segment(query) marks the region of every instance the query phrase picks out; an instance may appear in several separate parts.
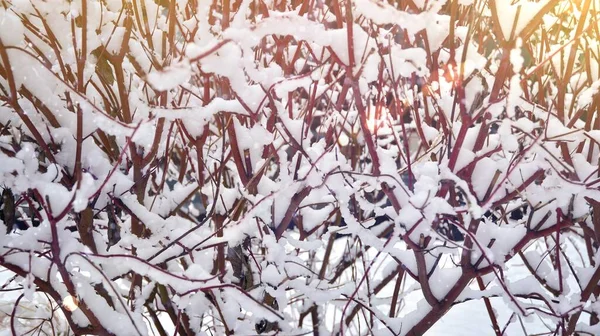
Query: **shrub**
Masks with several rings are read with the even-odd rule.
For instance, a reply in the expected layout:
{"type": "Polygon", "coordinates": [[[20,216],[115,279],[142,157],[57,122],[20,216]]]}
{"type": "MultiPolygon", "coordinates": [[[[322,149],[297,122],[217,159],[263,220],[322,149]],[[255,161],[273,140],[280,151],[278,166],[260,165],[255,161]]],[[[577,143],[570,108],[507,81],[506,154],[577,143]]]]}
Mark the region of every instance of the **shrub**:
{"type": "Polygon", "coordinates": [[[298,0],[148,1],[14,1],[0,0],[0,182],[4,230],[0,230],[0,264],[16,276],[7,278],[3,300],[15,302],[3,321],[16,335],[36,331],[103,335],[192,334],[362,334],[423,335],[447,313],[475,300],[483,303],[490,318],[485,327],[499,336],[512,328],[532,328],[531,316],[537,316],[547,334],[600,333],[598,321],[600,213],[599,174],[600,108],[598,1],[443,1],[298,0]],[[49,307],[32,314],[30,303],[49,307]]]}

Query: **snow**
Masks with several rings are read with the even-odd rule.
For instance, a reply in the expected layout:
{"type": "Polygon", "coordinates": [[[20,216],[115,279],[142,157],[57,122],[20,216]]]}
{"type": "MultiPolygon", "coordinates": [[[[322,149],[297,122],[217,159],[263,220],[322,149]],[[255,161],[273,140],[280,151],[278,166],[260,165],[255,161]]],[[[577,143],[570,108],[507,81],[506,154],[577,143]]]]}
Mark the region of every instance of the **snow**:
{"type": "Polygon", "coordinates": [[[513,39],[520,34],[529,23],[548,2],[548,0],[539,2],[523,1],[514,4],[509,0],[494,0],[499,21],[503,36],[506,41],[513,39]]]}
{"type": "Polygon", "coordinates": [[[21,21],[12,11],[9,11],[4,8],[0,8],[0,39],[4,45],[11,46],[9,45],[17,46],[22,43],[25,30],[21,21]]]}
{"type": "MultiPolygon", "coordinates": [[[[579,309],[581,290],[595,271],[586,253],[597,254],[595,244],[584,244],[595,239],[591,203],[600,200],[597,174],[600,136],[589,109],[599,91],[597,52],[582,53],[590,34],[577,47],[573,78],[563,79],[568,52],[546,58],[561,45],[562,33],[545,48],[527,48],[534,63],[545,59],[556,69],[538,78],[537,71],[527,75],[524,47],[530,47],[538,33],[520,41],[525,28],[547,2],[495,0],[498,16],[489,15],[489,4],[460,0],[459,13],[449,13],[446,1],[417,1],[405,8],[377,0],[354,0],[336,9],[334,3],[316,3],[305,13],[278,1],[237,1],[228,12],[201,0],[194,9],[186,2],[135,2],[136,8],[123,9],[121,1],[52,3],[19,0],[0,10],[0,150],[0,191],[12,192],[15,202],[4,194],[0,212],[7,229],[0,229],[0,264],[19,272],[3,276],[16,290],[2,293],[0,325],[11,312],[7,307],[23,294],[19,309],[26,316],[46,317],[57,306],[81,328],[93,323],[117,335],[153,334],[159,327],[149,314],[153,308],[169,335],[182,325],[170,315],[184,313],[195,334],[254,333],[258,322],[276,321],[281,334],[309,334],[315,322],[322,334],[406,334],[434,309],[445,310],[424,335],[493,335],[483,298],[488,296],[501,326],[508,324],[506,334],[520,333],[521,318],[528,334],[546,332],[559,322],[549,311],[567,314],[579,309]],[[491,28],[482,41],[472,21],[451,21],[467,11],[481,10],[480,27],[498,26],[502,36],[491,28]],[[560,83],[564,84],[565,119],[561,119],[554,106],[560,83]],[[486,44],[489,37],[510,42],[511,50],[486,44]],[[496,72],[505,56],[509,72],[505,79],[496,72]],[[438,306],[424,294],[424,275],[438,306]],[[318,322],[309,313],[302,324],[299,317],[315,306],[318,322]],[[479,271],[486,289],[480,289],[472,272],[479,271]],[[516,295],[538,295],[547,301],[527,299],[516,295]],[[543,285],[564,289],[557,296],[543,285]],[[107,238],[118,228],[121,240],[107,238]],[[537,279],[523,263],[534,265],[537,279]],[[392,296],[397,310],[389,316],[392,296]]],[[[57,330],[69,329],[65,317],[58,314],[57,330]]],[[[19,334],[29,323],[17,317],[19,334]]],[[[548,12],[543,24],[552,24],[555,13],[548,12]]],[[[596,330],[581,319],[581,329],[596,330]]]]}
{"type": "Polygon", "coordinates": [[[175,88],[180,85],[187,83],[191,77],[191,68],[190,64],[186,62],[181,62],[183,63],[175,64],[161,71],[152,72],[148,75],[147,79],[150,84],[156,89],[160,91],[166,91],[175,88]]]}
{"type": "Polygon", "coordinates": [[[496,163],[492,159],[485,157],[479,160],[478,160],[473,171],[471,183],[478,199],[483,200],[487,192],[490,188],[496,174],[501,172],[497,170],[496,163]]]}
{"type": "Polygon", "coordinates": [[[583,92],[579,96],[577,103],[578,108],[583,108],[592,103],[593,99],[596,94],[597,96],[600,91],[600,80],[595,80],[597,81],[593,82],[591,86],[585,88],[583,92]]]}

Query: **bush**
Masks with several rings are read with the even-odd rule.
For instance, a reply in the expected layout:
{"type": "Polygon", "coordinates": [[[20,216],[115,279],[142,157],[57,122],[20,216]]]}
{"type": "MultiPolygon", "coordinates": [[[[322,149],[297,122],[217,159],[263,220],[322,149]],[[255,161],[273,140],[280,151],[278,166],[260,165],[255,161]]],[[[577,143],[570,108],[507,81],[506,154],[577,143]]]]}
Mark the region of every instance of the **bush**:
{"type": "MultiPolygon", "coordinates": [[[[450,311],[459,311],[470,301],[482,303],[490,319],[478,329],[501,335],[512,328],[558,334],[600,334],[598,314],[600,225],[599,159],[600,145],[600,30],[598,1],[567,2],[445,1],[304,0],[172,1],[77,1],[0,0],[0,182],[4,230],[0,230],[0,264],[15,276],[5,276],[3,324],[15,334],[33,332],[107,335],[330,334],[422,335],[450,311]]],[[[459,326],[475,323],[464,317],[459,326]]]]}

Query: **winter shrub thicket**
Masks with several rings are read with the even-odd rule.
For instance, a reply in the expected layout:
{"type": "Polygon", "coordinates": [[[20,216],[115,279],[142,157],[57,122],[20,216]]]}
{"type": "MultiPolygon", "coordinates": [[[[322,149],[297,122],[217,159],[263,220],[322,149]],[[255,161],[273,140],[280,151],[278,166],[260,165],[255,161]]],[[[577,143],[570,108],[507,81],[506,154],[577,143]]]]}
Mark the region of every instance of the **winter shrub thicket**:
{"type": "Polygon", "coordinates": [[[0,0],[0,210],[1,328],[11,334],[177,335],[423,335],[445,315],[475,305],[485,312],[485,319],[463,318],[452,325],[475,327],[485,334],[599,334],[600,228],[600,42],[600,1],[416,0],[155,0],[0,0]]]}

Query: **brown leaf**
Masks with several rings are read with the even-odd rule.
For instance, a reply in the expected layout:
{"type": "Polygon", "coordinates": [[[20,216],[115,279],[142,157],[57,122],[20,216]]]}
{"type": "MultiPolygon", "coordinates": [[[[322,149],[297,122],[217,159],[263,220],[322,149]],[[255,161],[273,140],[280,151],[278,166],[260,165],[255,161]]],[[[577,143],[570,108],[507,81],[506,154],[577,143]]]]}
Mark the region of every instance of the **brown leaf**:
{"type": "Polygon", "coordinates": [[[13,229],[15,222],[16,217],[15,214],[15,203],[14,196],[12,192],[9,188],[4,188],[2,195],[3,212],[2,210],[3,220],[7,229],[6,233],[9,234],[13,229]]]}

